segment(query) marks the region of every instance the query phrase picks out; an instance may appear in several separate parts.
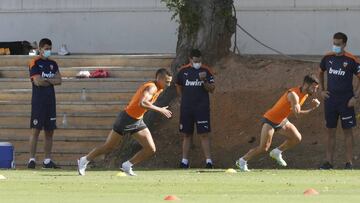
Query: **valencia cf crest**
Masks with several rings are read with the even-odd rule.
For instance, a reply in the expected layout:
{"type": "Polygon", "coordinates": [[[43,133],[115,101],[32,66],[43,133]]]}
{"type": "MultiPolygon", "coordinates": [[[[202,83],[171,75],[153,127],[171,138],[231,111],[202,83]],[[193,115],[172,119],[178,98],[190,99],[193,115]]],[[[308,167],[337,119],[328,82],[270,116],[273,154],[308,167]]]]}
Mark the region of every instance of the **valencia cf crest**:
{"type": "Polygon", "coordinates": [[[50,69],[53,70],[54,66],[52,65],[50,65],[50,69]]]}
{"type": "Polygon", "coordinates": [[[346,68],[348,64],[348,62],[344,62],[343,65],[344,68],[346,68]]]}
{"type": "Polygon", "coordinates": [[[35,120],[34,118],[33,123],[35,126],[38,124],[38,120],[36,119],[35,120]]]}

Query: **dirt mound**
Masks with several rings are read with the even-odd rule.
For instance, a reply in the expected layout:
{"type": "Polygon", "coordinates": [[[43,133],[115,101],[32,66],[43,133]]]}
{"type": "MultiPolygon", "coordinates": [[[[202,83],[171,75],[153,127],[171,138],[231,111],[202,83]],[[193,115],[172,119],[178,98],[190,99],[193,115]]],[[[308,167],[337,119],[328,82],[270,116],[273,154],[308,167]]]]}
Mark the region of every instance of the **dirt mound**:
{"type": "MultiPolygon", "coordinates": [[[[228,168],[233,167],[236,159],[258,144],[261,127],[260,120],[265,111],[271,107],[288,88],[301,84],[304,75],[318,72],[318,63],[305,63],[274,58],[246,57],[232,56],[222,60],[215,68],[216,92],[211,96],[212,152],[216,167],[228,168]]],[[[300,119],[289,117],[290,121],[294,123],[302,134],[303,140],[301,144],[284,154],[290,168],[316,168],[324,159],[325,155],[326,139],[323,105],[318,110],[300,119]]],[[[171,103],[171,108],[174,113],[174,118],[170,120],[163,120],[155,125],[153,133],[158,150],[156,156],[142,165],[148,167],[177,167],[181,157],[181,136],[178,131],[179,117],[179,99],[171,103]]],[[[203,167],[205,163],[198,136],[195,136],[190,158],[191,167],[203,167]]],[[[278,167],[267,155],[263,155],[249,162],[250,167],[273,168],[278,167]]],[[[343,139],[342,132],[338,137],[338,143],[336,157],[336,161],[339,167],[343,167],[344,158],[343,139]]],[[[275,135],[272,148],[276,146],[283,141],[282,135],[275,135]]],[[[357,155],[359,151],[355,146],[355,152],[357,155]]],[[[355,135],[359,132],[356,128],[355,135]]]]}

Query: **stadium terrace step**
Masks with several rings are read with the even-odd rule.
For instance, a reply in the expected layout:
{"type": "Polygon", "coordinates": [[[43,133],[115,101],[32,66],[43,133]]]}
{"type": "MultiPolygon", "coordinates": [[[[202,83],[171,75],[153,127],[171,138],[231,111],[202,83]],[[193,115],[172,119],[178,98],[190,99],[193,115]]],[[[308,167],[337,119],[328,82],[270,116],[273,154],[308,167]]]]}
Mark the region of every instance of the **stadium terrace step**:
{"type": "MultiPolygon", "coordinates": [[[[69,139],[73,138],[77,138],[81,139],[83,137],[107,137],[112,127],[113,126],[102,126],[100,127],[95,125],[93,126],[66,126],[58,125],[58,128],[55,132],[54,138],[59,136],[69,138],[69,139]]],[[[30,135],[31,135],[32,131],[29,124],[25,125],[19,125],[14,124],[10,125],[0,125],[0,140],[5,140],[9,141],[12,139],[16,140],[19,139],[24,140],[28,140],[30,135]]],[[[41,132],[40,138],[43,137],[44,132],[41,132]]]]}
{"type": "MultiPolygon", "coordinates": [[[[92,89],[85,88],[81,89],[60,89],[56,88],[56,98],[58,102],[65,101],[129,101],[133,95],[136,90],[135,88],[131,89],[100,89],[96,88],[92,89]]],[[[30,101],[32,96],[32,88],[26,89],[0,89],[0,100],[11,101],[30,101]]]]}
{"type": "MultiPolygon", "coordinates": [[[[174,54],[146,54],[124,55],[89,55],[81,55],[59,56],[55,55],[50,57],[57,62],[60,67],[73,67],[102,66],[110,66],[143,67],[170,67],[171,64],[175,56],[174,54]]],[[[9,66],[22,66],[26,67],[31,59],[35,56],[19,56],[11,55],[9,56],[0,56],[0,67],[9,66]]]]}
{"type": "MultiPolygon", "coordinates": [[[[136,87],[149,80],[142,78],[84,78],[80,79],[76,78],[63,78],[61,86],[56,86],[56,90],[59,89],[72,89],[77,88],[75,89],[85,88],[89,89],[102,87],[100,89],[127,89],[136,87]]],[[[0,78],[0,89],[27,89],[32,87],[30,79],[26,78],[0,78]]]]}
{"type": "MultiPolygon", "coordinates": [[[[75,126],[92,124],[102,126],[111,126],[115,120],[117,115],[113,113],[89,113],[85,112],[87,113],[58,113],[57,116],[57,124],[60,125],[64,125],[75,126]]],[[[30,112],[16,112],[14,113],[0,112],[0,125],[10,125],[14,123],[15,123],[23,125],[29,124],[31,115],[30,112]]]]}
{"type": "MultiPolygon", "coordinates": [[[[93,113],[115,113],[120,111],[124,109],[127,103],[125,102],[120,102],[116,101],[114,102],[104,101],[106,102],[88,101],[84,102],[80,101],[65,101],[63,102],[57,102],[57,112],[60,113],[84,112],[93,113]]],[[[0,101],[0,112],[31,112],[31,101],[0,101]]]]}
{"type": "MultiPolygon", "coordinates": [[[[97,69],[102,69],[107,70],[110,74],[110,78],[144,78],[153,79],[155,72],[159,67],[116,67],[112,66],[108,67],[101,67],[97,66],[95,67],[60,67],[60,70],[62,77],[75,77],[79,71],[87,71],[91,72],[97,69]]],[[[10,66],[6,67],[0,67],[0,76],[3,78],[29,78],[29,71],[28,67],[21,66],[21,67],[17,66],[13,67],[10,66]]]]}

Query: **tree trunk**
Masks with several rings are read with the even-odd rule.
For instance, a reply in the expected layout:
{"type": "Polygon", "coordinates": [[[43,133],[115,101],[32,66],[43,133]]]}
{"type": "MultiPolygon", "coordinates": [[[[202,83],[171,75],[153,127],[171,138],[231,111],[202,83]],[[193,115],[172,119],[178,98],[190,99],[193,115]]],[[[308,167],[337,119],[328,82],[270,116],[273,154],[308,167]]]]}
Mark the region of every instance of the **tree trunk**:
{"type": "MultiPolygon", "coordinates": [[[[233,13],[233,0],[185,0],[185,6],[180,10],[178,18],[179,18],[178,38],[176,52],[176,57],[172,63],[171,68],[175,80],[178,68],[187,63],[190,52],[193,48],[199,49],[202,53],[203,63],[210,65],[213,65],[222,58],[230,53],[231,43],[231,36],[235,33],[236,25],[236,20],[233,13]]],[[[128,159],[142,147],[132,139],[126,137],[121,147],[114,152],[108,155],[100,165],[108,167],[117,167],[120,162],[128,159]]],[[[176,97],[176,91],[174,86],[171,86],[161,95],[156,104],[160,106],[168,106],[176,97]]],[[[154,130],[161,119],[157,113],[153,112],[148,112],[145,116],[144,120],[148,125],[150,132],[154,130]]]]}

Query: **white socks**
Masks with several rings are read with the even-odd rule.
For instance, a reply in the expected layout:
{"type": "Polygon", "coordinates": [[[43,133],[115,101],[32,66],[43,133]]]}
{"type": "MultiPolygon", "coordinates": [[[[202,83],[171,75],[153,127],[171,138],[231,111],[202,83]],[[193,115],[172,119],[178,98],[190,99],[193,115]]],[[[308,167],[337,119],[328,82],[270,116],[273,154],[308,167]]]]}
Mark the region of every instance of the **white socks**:
{"type": "Polygon", "coordinates": [[[45,158],[43,162],[45,164],[49,164],[51,160],[50,158],[45,158]]]}
{"type": "Polygon", "coordinates": [[[276,148],[272,150],[274,151],[273,152],[278,155],[282,153],[282,151],[277,148],[276,148]]]}
{"type": "Polygon", "coordinates": [[[184,159],[184,157],[181,162],[182,162],[182,163],[187,165],[189,163],[188,159],[184,159]]]}
{"type": "Polygon", "coordinates": [[[123,167],[130,168],[134,165],[129,161],[127,161],[123,163],[122,166],[123,167]]]}
{"type": "Polygon", "coordinates": [[[84,156],[79,159],[86,164],[88,164],[90,162],[88,161],[86,156],[84,156]]]}
{"type": "MultiPolygon", "coordinates": [[[[189,162],[189,161],[190,160],[186,159],[183,158],[181,162],[182,162],[182,163],[187,165],[189,162]]],[[[212,159],[206,159],[206,165],[208,163],[213,164],[212,159]]]]}

